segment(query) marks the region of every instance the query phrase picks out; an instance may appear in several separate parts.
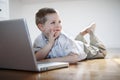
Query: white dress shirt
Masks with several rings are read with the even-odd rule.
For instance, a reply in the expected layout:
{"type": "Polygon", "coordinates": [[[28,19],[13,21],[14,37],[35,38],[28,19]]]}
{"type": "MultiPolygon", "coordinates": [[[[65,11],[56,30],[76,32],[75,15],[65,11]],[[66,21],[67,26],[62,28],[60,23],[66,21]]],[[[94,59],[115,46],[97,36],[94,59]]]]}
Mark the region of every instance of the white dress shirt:
{"type": "MultiPolygon", "coordinates": [[[[47,58],[53,58],[66,56],[71,53],[74,53],[79,55],[81,60],[85,59],[87,56],[87,55],[84,51],[84,47],[82,42],[80,41],[76,41],[71,39],[66,35],[62,33],[61,33],[59,37],[56,39],[54,44],[52,48],[47,56],[47,58]]],[[[40,34],[36,39],[33,46],[34,52],[36,52],[42,48],[47,44],[48,40],[43,34],[40,34]]]]}

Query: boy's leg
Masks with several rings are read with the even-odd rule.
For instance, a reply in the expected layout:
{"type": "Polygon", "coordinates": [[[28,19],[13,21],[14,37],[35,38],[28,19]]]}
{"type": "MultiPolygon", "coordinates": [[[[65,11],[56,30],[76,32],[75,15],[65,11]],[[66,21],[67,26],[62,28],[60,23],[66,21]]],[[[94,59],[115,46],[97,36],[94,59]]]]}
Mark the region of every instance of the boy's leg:
{"type": "Polygon", "coordinates": [[[86,44],[87,44],[87,42],[84,38],[84,37],[89,31],[92,27],[91,27],[93,23],[91,24],[80,32],[75,38],[75,40],[81,41],[86,44]]]}
{"type": "Polygon", "coordinates": [[[95,24],[92,24],[85,29],[79,34],[77,36],[75,39],[76,40],[82,41],[84,44],[84,50],[87,55],[87,59],[101,58],[104,58],[106,54],[106,49],[102,42],[100,41],[99,40],[95,35],[94,32],[94,30],[96,26],[95,24]],[[90,37],[90,44],[89,46],[83,36],[86,34],[89,33],[90,37]]]}
{"type": "Polygon", "coordinates": [[[106,49],[103,43],[95,36],[94,32],[92,31],[89,32],[89,35],[90,35],[90,45],[93,51],[92,53],[94,54],[95,53],[97,54],[93,58],[104,58],[106,56],[106,53],[107,53],[106,49]],[[95,52],[96,51],[96,52],[95,52]]]}
{"type": "Polygon", "coordinates": [[[89,29],[91,29],[91,25],[84,29],[76,36],[75,40],[82,41],[84,43],[83,45],[84,45],[84,50],[87,55],[87,59],[93,58],[94,55],[96,55],[97,53],[96,50],[94,50],[94,48],[91,47],[90,45],[87,44],[87,41],[85,40],[84,35],[86,35],[88,33],[89,29]],[[95,52],[94,51],[95,51],[95,52]],[[93,54],[94,53],[94,54],[93,54]]]}
{"type": "Polygon", "coordinates": [[[76,36],[75,40],[82,41],[82,42],[87,44],[87,42],[81,33],[81,32],[76,36]]]}
{"type": "Polygon", "coordinates": [[[106,52],[107,52],[105,47],[103,43],[95,36],[94,31],[94,30],[96,26],[95,24],[92,24],[90,29],[88,29],[88,32],[90,36],[90,44],[89,48],[90,54],[88,55],[93,55],[94,53],[94,56],[89,56],[88,59],[91,58],[91,59],[94,58],[104,58],[106,56],[106,52]]]}

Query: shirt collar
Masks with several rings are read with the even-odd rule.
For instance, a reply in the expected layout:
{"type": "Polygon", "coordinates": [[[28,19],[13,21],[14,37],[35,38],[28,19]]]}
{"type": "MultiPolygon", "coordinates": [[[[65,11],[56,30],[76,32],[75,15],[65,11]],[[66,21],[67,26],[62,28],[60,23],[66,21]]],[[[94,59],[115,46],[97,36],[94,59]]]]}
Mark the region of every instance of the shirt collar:
{"type": "Polygon", "coordinates": [[[48,39],[42,32],[42,36],[43,40],[48,41],[48,39]]]}

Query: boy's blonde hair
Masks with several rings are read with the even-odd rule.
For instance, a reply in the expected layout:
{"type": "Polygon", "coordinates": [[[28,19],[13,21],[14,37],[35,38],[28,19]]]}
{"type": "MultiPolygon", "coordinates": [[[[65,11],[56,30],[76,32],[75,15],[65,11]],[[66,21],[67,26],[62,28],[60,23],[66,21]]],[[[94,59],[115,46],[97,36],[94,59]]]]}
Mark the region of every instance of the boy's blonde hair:
{"type": "Polygon", "coordinates": [[[57,13],[55,9],[51,8],[42,8],[36,13],[35,18],[36,24],[37,26],[40,22],[40,24],[45,24],[45,23],[47,20],[46,15],[54,13],[57,13]]]}

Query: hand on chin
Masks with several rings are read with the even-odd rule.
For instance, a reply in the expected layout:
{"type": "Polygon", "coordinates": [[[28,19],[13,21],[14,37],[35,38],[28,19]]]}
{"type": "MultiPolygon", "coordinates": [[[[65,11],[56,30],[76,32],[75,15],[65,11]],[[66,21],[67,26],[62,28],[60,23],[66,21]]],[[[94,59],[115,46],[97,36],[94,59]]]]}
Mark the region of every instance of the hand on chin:
{"type": "Polygon", "coordinates": [[[55,32],[55,33],[54,35],[55,39],[59,37],[60,33],[61,32],[55,32]]]}

